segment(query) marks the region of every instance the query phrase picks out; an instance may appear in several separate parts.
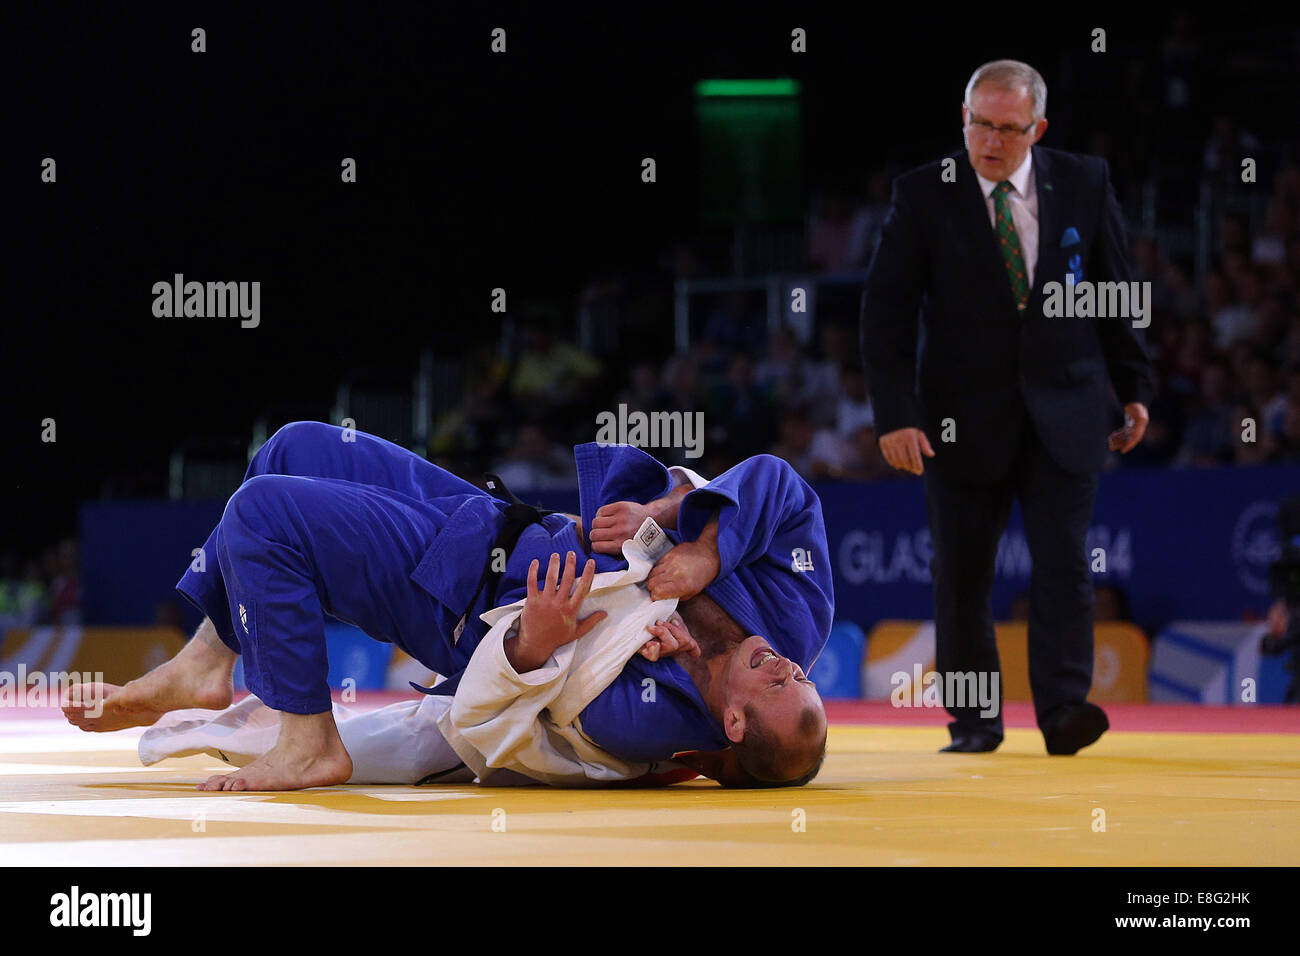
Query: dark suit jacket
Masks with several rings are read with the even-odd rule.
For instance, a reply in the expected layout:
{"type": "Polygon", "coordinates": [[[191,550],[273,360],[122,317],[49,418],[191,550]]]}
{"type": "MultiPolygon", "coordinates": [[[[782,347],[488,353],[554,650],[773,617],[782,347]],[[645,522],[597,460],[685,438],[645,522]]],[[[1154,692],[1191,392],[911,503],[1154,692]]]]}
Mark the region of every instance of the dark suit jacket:
{"type": "Polygon", "coordinates": [[[1000,481],[1011,466],[1028,413],[1053,460],[1071,472],[1099,471],[1108,455],[1107,437],[1122,411],[1108,388],[1108,377],[1121,403],[1150,401],[1150,374],[1141,334],[1127,318],[1046,317],[1043,313],[1045,282],[1064,282],[1072,255],[1079,255],[1077,278],[1098,281],[1131,281],[1123,220],[1103,159],[1034,146],[1032,152],[1038,202],[1039,248],[1029,305],[1018,311],[976,175],[964,151],[955,152],[956,182],[943,182],[940,161],[907,172],[894,181],[891,209],[870,266],[862,303],[861,337],[879,435],[908,426],[923,428],[937,454],[924,465],[958,481],[1000,481]],[[955,419],[955,442],[941,442],[942,421],[955,419]]]}

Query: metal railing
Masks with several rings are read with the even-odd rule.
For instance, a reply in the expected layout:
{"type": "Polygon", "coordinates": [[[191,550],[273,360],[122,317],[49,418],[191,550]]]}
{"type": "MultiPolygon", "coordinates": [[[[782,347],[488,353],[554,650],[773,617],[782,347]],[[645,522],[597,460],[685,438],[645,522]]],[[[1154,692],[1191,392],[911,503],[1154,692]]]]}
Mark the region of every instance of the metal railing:
{"type": "Polygon", "coordinates": [[[769,335],[784,326],[793,330],[802,345],[811,344],[816,324],[817,291],[824,286],[859,284],[865,282],[868,270],[858,269],[843,272],[819,274],[776,274],[754,277],[703,279],[679,279],[674,284],[674,338],[677,351],[686,351],[691,345],[691,299],[696,296],[761,291],[765,294],[765,323],[769,335]],[[793,293],[800,288],[804,291],[802,311],[793,310],[793,293]]]}

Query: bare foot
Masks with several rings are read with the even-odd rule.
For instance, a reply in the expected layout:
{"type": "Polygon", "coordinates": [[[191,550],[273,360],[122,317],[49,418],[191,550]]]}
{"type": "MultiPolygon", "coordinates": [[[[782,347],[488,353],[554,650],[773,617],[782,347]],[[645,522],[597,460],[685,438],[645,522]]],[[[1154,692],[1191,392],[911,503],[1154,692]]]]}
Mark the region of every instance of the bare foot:
{"type": "Polygon", "coordinates": [[[63,712],[70,723],[86,731],[105,732],[153,724],[169,711],[188,708],[225,709],[233,699],[232,673],[236,655],[219,642],[210,623],[206,620],[193,639],[173,658],[143,676],[122,686],[100,683],[77,684],[68,688],[61,702],[63,712]]]}
{"type": "Polygon", "coordinates": [[[353,775],[352,761],[339,735],[331,711],[321,714],[304,716],[281,713],[281,736],[272,749],[237,771],[213,776],[196,788],[201,791],[271,791],[294,790],[345,783],[353,775]]]}
{"type": "Polygon", "coordinates": [[[105,683],[87,683],[70,686],[62,702],[62,709],[69,722],[80,729],[92,732],[107,732],[138,726],[152,725],[166,712],[149,706],[134,693],[123,693],[124,687],[105,683]]]}

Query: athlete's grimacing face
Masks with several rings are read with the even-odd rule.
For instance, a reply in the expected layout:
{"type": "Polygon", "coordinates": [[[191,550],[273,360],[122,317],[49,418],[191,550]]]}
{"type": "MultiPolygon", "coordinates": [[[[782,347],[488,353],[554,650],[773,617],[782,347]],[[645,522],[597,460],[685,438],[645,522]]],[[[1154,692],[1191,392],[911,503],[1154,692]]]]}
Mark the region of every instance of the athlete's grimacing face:
{"type": "Polygon", "coordinates": [[[803,714],[810,708],[814,709],[820,722],[819,733],[825,730],[824,706],[814,684],[796,663],[778,654],[765,637],[752,634],[741,643],[729,662],[724,677],[724,729],[732,743],[743,740],[746,705],[762,714],[764,730],[782,741],[790,741],[792,749],[798,749],[796,743],[803,714]]]}

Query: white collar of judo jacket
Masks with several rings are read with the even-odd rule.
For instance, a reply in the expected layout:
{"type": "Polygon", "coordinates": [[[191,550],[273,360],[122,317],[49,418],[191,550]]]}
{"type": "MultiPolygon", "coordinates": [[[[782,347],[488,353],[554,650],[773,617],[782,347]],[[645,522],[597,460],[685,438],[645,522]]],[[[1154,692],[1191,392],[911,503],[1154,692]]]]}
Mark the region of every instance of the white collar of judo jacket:
{"type": "Polygon", "coordinates": [[[628,763],[595,745],[581,731],[578,719],[581,711],[613,682],[630,658],[649,640],[647,626],[674,613],[678,599],[652,600],[643,583],[657,560],[672,546],[666,534],[649,518],[637,533],[622,546],[628,569],[597,574],[582,608],[582,618],[603,609],[608,615],[583,637],[559,648],[541,668],[519,675],[505,657],[504,640],[523,611],[523,600],[485,612],[480,618],[491,628],[476,648],[457,688],[452,705],[438,722],[445,739],[484,785],[513,785],[538,782],[565,787],[593,786],[640,777],[652,769],[648,763],[628,763]]]}

